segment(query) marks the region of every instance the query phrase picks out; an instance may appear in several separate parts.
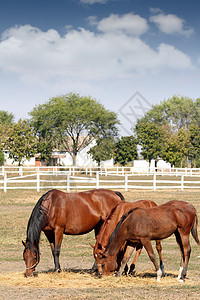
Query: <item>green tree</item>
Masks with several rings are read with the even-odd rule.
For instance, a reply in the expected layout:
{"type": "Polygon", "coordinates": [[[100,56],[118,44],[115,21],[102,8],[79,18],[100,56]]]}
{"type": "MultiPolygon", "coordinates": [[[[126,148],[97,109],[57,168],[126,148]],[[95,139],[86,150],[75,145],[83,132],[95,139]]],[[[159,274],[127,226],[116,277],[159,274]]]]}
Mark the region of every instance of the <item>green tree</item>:
{"type": "Polygon", "coordinates": [[[102,105],[90,97],[82,97],[75,93],[72,93],[53,98],[43,105],[36,106],[30,114],[32,118],[32,124],[35,129],[36,134],[39,138],[39,142],[43,144],[43,151],[40,150],[41,154],[46,153],[50,153],[55,146],[58,146],[60,150],[66,151],[71,155],[74,166],[76,162],[77,153],[91,143],[93,139],[100,141],[106,138],[117,136],[118,132],[117,124],[119,124],[116,113],[106,110],[103,105],[102,105]]]}
{"type": "Polygon", "coordinates": [[[167,125],[166,127],[165,125],[165,129],[163,137],[163,145],[161,153],[161,157],[172,165],[177,166],[181,165],[182,166],[183,161],[187,159],[188,158],[188,154],[190,143],[190,137],[187,128],[185,127],[178,129],[173,126],[171,126],[167,125]]]}
{"type": "Polygon", "coordinates": [[[133,136],[124,136],[126,137],[121,137],[115,145],[114,154],[115,163],[119,163],[124,166],[127,163],[134,160],[135,158],[136,160],[138,155],[137,152],[137,139],[133,136]]]}
{"type": "MultiPolygon", "coordinates": [[[[197,162],[198,162],[200,161],[200,128],[198,124],[191,124],[189,128],[190,142],[189,153],[189,157],[192,162],[192,166],[195,167],[197,167],[197,162]]],[[[198,167],[199,167],[199,163],[198,163],[198,167]]]]}
{"type": "Polygon", "coordinates": [[[36,138],[28,121],[19,119],[19,121],[10,128],[8,138],[6,142],[6,147],[8,151],[9,149],[9,157],[13,159],[15,161],[17,161],[19,166],[22,164],[24,159],[29,159],[34,156],[37,152],[37,142],[38,144],[37,138],[36,138]]]}
{"type": "Polygon", "coordinates": [[[170,124],[176,126],[177,128],[181,128],[186,126],[187,129],[189,126],[193,121],[196,115],[197,108],[197,104],[191,99],[187,97],[183,97],[173,96],[173,97],[166,100],[157,105],[154,105],[151,110],[148,111],[143,118],[144,121],[147,122],[155,123],[161,125],[165,124],[170,124]]]}
{"type": "Polygon", "coordinates": [[[96,141],[96,145],[89,150],[88,153],[89,154],[92,156],[93,160],[95,160],[98,164],[99,166],[101,161],[105,161],[110,159],[113,157],[114,139],[110,138],[107,138],[99,140],[96,141]]]}
{"type": "Polygon", "coordinates": [[[0,150],[4,150],[4,146],[6,141],[8,137],[9,128],[13,125],[14,121],[14,117],[12,113],[7,113],[9,112],[3,110],[1,111],[0,112],[0,150]]]}
{"type": "Polygon", "coordinates": [[[14,122],[14,115],[11,113],[6,112],[8,111],[1,110],[0,113],[0,124],[9,125],[13,124],[14,122]]]}
{"type": "Polygon", "coordinates": [[[3,165],[5,160],[3,151],[0,151],[0,165],[3,165]]]}
{"type": "Polygon", "coordinates": [[[138,142],[141,147],[141,153],[145,160],[148,160],[150,164],[152,159],[156,159],[160,157],[161,153],[162,144],[163,130],[163,126],[160,126],[155,123],[145,122],[144,123],[144,118],[140,121],[139,119],[136,125],[135,130],[137,137],[138,142]]]}

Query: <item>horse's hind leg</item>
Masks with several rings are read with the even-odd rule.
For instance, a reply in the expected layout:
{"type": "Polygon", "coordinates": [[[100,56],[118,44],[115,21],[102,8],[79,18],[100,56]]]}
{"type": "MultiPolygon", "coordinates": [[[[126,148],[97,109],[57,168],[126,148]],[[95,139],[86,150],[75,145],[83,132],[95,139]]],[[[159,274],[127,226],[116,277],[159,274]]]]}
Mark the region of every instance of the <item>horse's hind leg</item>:
{"type": "Polygon", "coordinates": [[[156,260],[156,257],[151,244],[151,241],[146,239],[141,239],[141,242],[145,248],[147,252],[150,259],[154,265],[157,272],[157,281],[160,281],[162,273],[162,272],[156,260]]]}
{"type": "Polygon", "coordinates": [[[162,272],[162,276],[164,277],[165,276],[164,265],[162,259],[162,254],[161,256],[162,249],[161,242],[162,241],[158,240],[156,242],[156,249],[158,253],[160,261],[160,268],[162,272]]]}
{"type": "Polygon", "coordinates": [[[183,254],[184,252],[183,266],[182,266],[183,268],[181,276],[181,279],[185,279],[185,278],[187,274],[187,270],[190,257],[191,252],[191,248],[189,240],[189,235],[184,235],[180,233],[183,247],[183,254]]]}
{"type": "Polygon", "coordinates": [[[184,280],[185,274],[184,276],[185,272],[185,258],[184,249],[181,236],[179,231],[177,229],[174,234],[175,234],[177,243],[178,243],[180,249],[181,255],[181,261],[180,265],[179,274],[177,279],[181,282],[185,281],[184,280]]]}

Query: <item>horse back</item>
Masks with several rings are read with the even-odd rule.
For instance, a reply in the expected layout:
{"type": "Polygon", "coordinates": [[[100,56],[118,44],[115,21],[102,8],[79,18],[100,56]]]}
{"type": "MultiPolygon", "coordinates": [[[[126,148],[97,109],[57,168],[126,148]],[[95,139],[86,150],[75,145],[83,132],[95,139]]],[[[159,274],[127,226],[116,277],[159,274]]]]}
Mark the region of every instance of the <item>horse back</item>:
{"type": "Polygon", "coordinates": [[[48,230],[57,226],[63,227],[66,234],[81,234],[86,233],[92,230],[101,220],[105,220],[111,209],[118,203],[122,201],[121,197],[114,192],[109,190],[100,189],[98,190],[93,190],[84,192],[74,193],[67,193],[57,190],[53,190],[48,193],[46,197],[43,201],[43,206],[45,206],[48,211],[48,225],[45,229],[48,230]]]}

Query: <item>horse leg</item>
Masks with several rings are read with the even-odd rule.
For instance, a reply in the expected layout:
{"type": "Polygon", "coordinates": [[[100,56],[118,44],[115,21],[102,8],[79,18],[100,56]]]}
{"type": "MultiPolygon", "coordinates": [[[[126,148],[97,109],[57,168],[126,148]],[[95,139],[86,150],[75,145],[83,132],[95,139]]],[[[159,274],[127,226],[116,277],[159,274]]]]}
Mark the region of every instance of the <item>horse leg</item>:
{"type": "Polygon", "coordinates": [[[188,265],[190,257],[191,252],[191,248],[189,240],[189,235],[182,235],[180,232],[182,242],[184,255],[183,266],[182,265],[183,269],[181,274],[181,278],[179,278],[184,280],[186,278],[188,265]]]}
{"type": "Polygon", "coordinates": [[[126,275],[127,274],[128,268],[127,263],[129,259],[133,252],[134,248],[131,246],[127,246],[126,244],[124,251],[125,249],[122,260],[121,261],[119,269],[117,273],[117,276],[120,276],[121,275],[124,270],[126,275]]]}
{"type": "Polygon", "coordinates": [[[55,264],[55,253],[54,255],[55,251],[55,236],[54,231],[44,231],[44,233],[48,240],[50,244],[51,249],[54,260],[54,266],[55,264]]]}
{"type": "Polygon", "coordinates": [[[141,243],[137,245],[136,248],[136,253],[132,262],[130,266],[129,274],[132,275],[134,275],[135,271],[135,266],[138,259],[141,253],[143,246],[141,243]]]}
{"type": "Polygon", "coordinates": [[[183,282],[184,281],[183,272],[185,262],[185,258],[184,253],[182,241],[180,234],[178,230],[176,230],[174,234],[175,234],[176,240],[178,245],[180,249],[181,257],[181,261],[180,265],[179,274],[177,280],[181,282],[183,282]]]}
{"type": "Polygon", "coordinates": [[[154,265],[157,272],[157,281],[160,281],[162,273],[162,272],[156,260],[156,257],[152,247],[151,242],[149,239],[141,239],[141,242],[145,248],[147,252],[150,259],[154,265]]]}
{"type": "Polygon", "coordinates": [[[62,241],[63,237],[63,228],[57,227],[56,227],[54,231],[55,235],[55,240],[54,251],[53,256],[54,254],[55,271],[61,272],[61,269],[59,261],[60,251],[62,241]]]}
{"type": "MultiPolygon", "coordinates": [[[[103,221],[101,218],[99,222],[95,227],[94,229],[95,233],[95,238],[96,238],[100,230],[103,223],[103,221]]],[[[97,272],[98,270],[97,264],[96,260],[95,260],[91,270],[91,273],[97,272]]]]}
{"type": "Polygon", "coordinates": [[[162,272],[162,276],[165,277],[164,265],[162,259],[162,254],[161,256],[162,249],[161,242],[160,240],[156,240],[156,249],[158,253],[160,262],[160,268],[162,272]]]}

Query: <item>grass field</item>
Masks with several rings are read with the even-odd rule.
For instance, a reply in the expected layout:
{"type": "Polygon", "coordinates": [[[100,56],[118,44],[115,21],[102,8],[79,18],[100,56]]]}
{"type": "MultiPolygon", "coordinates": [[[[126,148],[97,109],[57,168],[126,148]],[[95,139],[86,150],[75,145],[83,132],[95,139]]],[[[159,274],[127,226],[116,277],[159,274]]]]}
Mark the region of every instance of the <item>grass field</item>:
{"type": "MultiPolygon", "coordinates": [[[[9,190],[7,193],[0,191],[0,299],[26,299],[30,298],[47,299],[145,299],[200,299],[200,247],[197,246],[192,237],[190,238],[192,250],[188,271],[188,279],[183,283],[177,282],[176,278],[178,274],[180,259],[180,253],[177,245],[174,236],[167,239],[162,242],[163,252],[163,260],[165,265],[166,277],[161,279],[160,283],[156,283],[156,274],[152,265],[144,249],[136,266],[136,277],[128,277],[122,276],[118,278],[111,276],[101,279],[89,273],[94,261],[91,248],[88,242],[95,243],[94,232],[81,236],[65,236],[63,240],[60,259],[63,273],[53,273],[53,260],[51,255],[50,248],[45,237],[42,232],[40,244],[41,259],[39,264],[36,269],[36,276],[31,278],[24,278],[25,265],[22,259],[23,246],[21,240],[26,238],[26,229],[28,220],[34,206],[41,195],[45,192],[9,190]]],[[[189,190],[184,192],[168,190],[166,191],[140,191],[122,192],[127,201],[133,201],[141,199],[149,199],[153,200],[158,204],[177,199],[187,201],[194,205],[197,210],[200,220],[200,191],[196,190],[195,191],[189,190]]],[[[200,238],[200,227],[198,229],[200,238]]]]}

